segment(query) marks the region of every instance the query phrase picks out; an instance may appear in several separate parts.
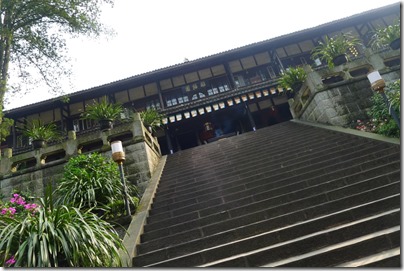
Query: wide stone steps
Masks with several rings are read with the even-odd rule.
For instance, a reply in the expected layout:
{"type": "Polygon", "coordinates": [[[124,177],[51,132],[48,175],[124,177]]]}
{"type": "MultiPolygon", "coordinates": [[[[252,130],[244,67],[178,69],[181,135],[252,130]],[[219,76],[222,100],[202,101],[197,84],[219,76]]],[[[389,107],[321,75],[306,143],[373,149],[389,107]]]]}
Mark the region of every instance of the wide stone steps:
{"type": "Polygon", "coordinates": [[[354,261],[375,254],[379,260],[363,260],[360,266],[384,266],[397,262],[396,255],[380,254],[385,250],[393,250],[400,246],[393,246],[386,241],[399,232],[400,184],[400,147],[395,145],[291,122],[287,122],[256,131],[224,139],[168,156],[166,164],[137,251],[137,255],[133,261],[134,266],[168,267],[217,266],[242,267],[269,266],[335,266],[339,264],[359,264],[354,261]],[[344,257],[350,248],[356,249],[380,241],[384,242],[381,251],[372,250],[363,255],[358,252],[352,253],[353,257],[344,257]],[[283,255],[290,245],[297,248],[307,246],[313,242],[314,246],[306,250],[292,249],[297,254],[283,255]],[[322,255],[334,255],[342,255],[329,257],[343,260],[328,262],[320,260],[322,255]],[[267,254],[276,253],[265,260],[257,260],[260,254],[267,254]],[[364,230],[361,234],[354,232],[362,224],[364,230]],[[338,240],[338,232],[343,234],[338,240]],[[380,233],[371,238],[373,233],[380,233]]]}
{"type": "MultiPolygon", "coordinates": [[[[249,223],[253,223],[266,217],[267,210],[271,210],[272,214],[285,212],[285,207],[289,209],[303,207],[321,199],[326,200],[321,193],[330,187],[340,188],[333,191],[328,191],[327,195],[329,200],[334,200],[351,194],[358,193],[362,190],[377,187],[383,184],[387,184],[398,181],[400,177],[400,171],[396,170],[373,178],[363,180],[363,176],[349,176],[349,178],[343,178],[324,183],[316,186],[297,190],[292,194],[282,193],[282,191],[273,191],[273,197],[260,202],[256,205],[254,209],[250,205],[248,209],[243,206],[226,210],[226,215],[222,212],[216,213],[202,218],[185,221],[179,225],[176,224],[169,226],[169,223],[164,223],[165,227],[159,228],[145,232],[141,238],[144,243],[142,247],[147,246],[147,242],[154,240],[183,232],[183,235],[189,235],[187,231],[197,229],[195,228],[204,227],[202,231],[206,234],[211,234],[230,229],[235,226],[245,225],[249,223]],[[242,219],[234,221],[239,216],[245,215],[242,219]],[[348,184],[343,188],[344,182],[348,184]],[[282,208],[276,211],[276,207],[282,208]],[[311,197],[310,201],[305,200],[311,197]],[[209,224],[215,222],[213,226],[209,224]],[[285,201],[287,205],[284,207],[285,201]]],[[[181,239],[177,236],[172,239],[178,243],[181,239]]],[[[165,240],[160,240],[157,242],[162,242],[165,240]]]]}
{"type": "MultiPolygon", "coordinates": [[[[285,200],[296,194],[298,189],[315,185],[321,182],[326,182],[338,177],[343,178],[355,174],[352,178],[366,178],[378,173],[400,169],[399,158],[395,153],[387,156],[365,162],[356,166],[353,161],[343,162],[346,167],[341,167],[337,164],[328,166],[331,172],[325,173],[323,168],[310,171],[305,167],[298,174],[291,171],[282,174],[270,175],[262,178],[256,177],[249,180],[245,179],[246,184],[237,186],[229,190],[225,190],[230,194],[223,194],[216,198],[214,193],[211,200],[205,200],[200,203],[187,205],[178,209],[156,214],[149,217],[148,223],[144,228],[150,230],[170,225],[177,224],[190,219],[201,218],[212,214],[242,206],[246,212],[255,210],[263,205],[262,200],[266,200],[264,206],[276,195],[293,191],[291,195],[286,196],[285,200]],[[383,163],[387,165],[380,168],[374,173],[374,168],[383,163]],[[248,206],[244,205],[251,204],[248,206]]],[[[310,193],[323,192],[323,190],[319,191],[315,187],[308,192],[310,193]]],[[[366,157],[361,158],[356,162],[366,161],[366,157]]],[[[342,180],[338,186],[343,186],[345,180],[342,180]]],[[[308,190],[303,190],[307,193],[308,190]]]]}
{"type": "MultiPolygon", "coordinates": [[[[217,163],[208,169],[201,166],[201,171],[195,170],[189,174],[184,172],[180,177],[176,177],[166,181],[158,190],[159,198],[154,204],[157,204],[166,198],[162,196],[190,188],[194,188],[195,184],[201,185],[207,182],[221,180],[227,176],[233,176],[239,173],[249,174],[257,172],[257,168],[266,172],[274,169],[289,167],[299,166],[304,163],[312,163],[316,161],[320,161],[332,153],[344,153],[349,154],[350,148],[353,152],[371,148],[382,149],[386,147],[377,143],[371,144],[364,142],[355,142],[341,143],[337,141],[327,141],[321,146],[314,145],[320,142],[314,141],[309,145],[294,149],[288,152],[282,151],[282,161],[278,155],[273,155],[274,151],[266,157],[262,159],[253,160],[254,156],[245,158],[246,157],[227,159],[225,163],[217,163]]],[[[258,151],[254,151],[254,155],[257,156],[258,151]]]]}
{"type": "MultiPolygon", "coordinates": [[[[397,160],[400,160],[394,148],[388,149],[384,149],[380,146],[369,147],[360,145],[357,150],[354,146],[351,153],[347,149],[339,150],[333,152],[328,149],[328,154],[311,154],[310,157],[306,156],[302,156],[303,162],[297,158],[287,161],[285,166],[275,163],[260,170],[255,167],[252,170],[238,169],[231,172],[236,175],[229,178],[220,175],[213,181],[207,180],[203,183],[199,182],[191,182],[193,186],[181,186],[178,190],[168,194],[159,195],[159,201],[153,204],[152,215],[178,208],[184,207],[184,204],[198,203],[202,202],[206,198],[211,199],[214,194],[221,196],[234,192],[238,188],[244,191],[245,187],[251,178],[256,183],[261,179],[267,179],[267,176],[282,178],[279,172],[293,172],[297,174],[300,172],[306,172],[311,171],[311,168],[323,167],[327,164],[334,167],[336,163],[341,162],[345,163],[349,167],[371,159],[380,155],[386,155],[390,152],[397,156],[397,160]],[[348,159],[357,154],[358,158],[348,159]],[[328,157],[334,157],[331,159],[328,157]]],[[[225,168],[223,171],[227,171],[225,168]]]]}

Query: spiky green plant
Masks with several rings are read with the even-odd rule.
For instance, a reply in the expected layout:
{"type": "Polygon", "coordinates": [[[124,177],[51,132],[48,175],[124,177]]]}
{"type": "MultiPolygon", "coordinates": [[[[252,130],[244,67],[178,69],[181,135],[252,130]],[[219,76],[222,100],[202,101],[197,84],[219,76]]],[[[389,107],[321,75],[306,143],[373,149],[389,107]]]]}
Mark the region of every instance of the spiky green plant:
{"type": "Polygon", "coordinates": [[[399,20],[393,24],[386,27],[381,27],[377,28],[369,43],[372,49],[377,50],[386,46],[390,45],[394,40],[399,39],[401,35],[400,30],[401,32],[401,27],[400,20],[399,20]]]}
{"type": "Polygon", "coordinates": [[[150,108],[140,112],[140,117],[143,123],[146,127],[150,127],[154,130],[161,125],[162,119],[166,116],[163,114],[159,113],[156,109],[150,108]]]}
{"type": "MultiPolygon", "coordinates": [[[[325,37],[325,42],[319,41],[319,45],[314,48],[311,53],[311,58],[314,59],[318,58],[327,62],[328,66],[333,69],[334,65],[333,60],[336,56],[347,54],[348,49],[352,47],[360,44],[360,40],[348,33],[342,33],[331,38],[325,37]]],[[[350,56],[346,55],[348,60],[350,56]]]]}
{"type": "Polygon", "coordinates": [[[280,85],[284,88],[286,89],[291,88],[295,91],[293,88],[298,84],[302,84],[305,80],[307,76],[306,72],[305,71],[302,67],[298,67],[294,68],[295,67],[290,67],[283,73],[279,80],[280,85]]]}
{"type": "Polygon", "coordinates": [[[85,110],[86,111],[81,114],[81,118],[84,119],[97,120],[114,120],[119,119],[121,114],[123,111],[123,107],[119,104],[108,103],[106,98],[104,97],[105,98],[100,101],[102,102],[95,102],[91,105],[86,106],[85,110]]]}
{"type": "Polygon", "coordinates": [[[56,124],[52,123],[47,124],[43,124],[40,119],[35,119],[27,124],[23,129],[23,134],[28,137],[29,137],[33,140],[42,140],[46,141],[55,140],[60,138],[60,134],[58,130],[56,124]]]}
{"type": "Polygon", "coordinates": [[[98,217],[89,210],[85,211],[66,205],[53,205],[49,188],[44,198],[39,199],[39,205],[34,213],[30,212],[17,216],[0,215],[0,265],[18,267],[121,267],[122,263],[119,255],[120,250],[126,251],[117,233],[111,225],[98,217]]]}
{"type": "MultiPolygon", "coordinates": [[[[117,201],[122,200],[123,196],[123,189],[117,165],[111,159],[107,159],[100,154],[95,153],[83,154],[70,158],[67,164],[65,165],[62,179],[58,181],[58,185],[55,191],[57,198],[57,202],[70,203],[77,207],[86,209],[91,208],[98,210],[108,210],[107,204],[117,201]]],[[[137,191],[135,186],[127,184],[129,196],[137,196],[137,191]]]]}

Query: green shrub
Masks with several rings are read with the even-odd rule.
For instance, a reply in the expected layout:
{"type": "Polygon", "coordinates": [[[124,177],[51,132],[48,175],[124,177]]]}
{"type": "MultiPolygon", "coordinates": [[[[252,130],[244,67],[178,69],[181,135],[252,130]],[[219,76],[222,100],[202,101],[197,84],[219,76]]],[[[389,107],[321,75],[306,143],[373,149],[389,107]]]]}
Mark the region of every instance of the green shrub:
{"type": "Polygon", "coordinates": [[[123,113],[123,107],[119,104],[114,104],[108,103],[106,97],[99,102],[95,102],[91,105],[86,106],[85,111],[85,112],[81,114],[81,118],[84,119],[95,120],[99,121],[100,120],[115,120],[120,118],[121,113],[123,113]]]}
{"type": "Polygon", "coordinates": [[[325,42],[319,41],[319,45],[316,46],[311,52],[311,58],[314,59],[318,58],[327,62],[330,69],[334,67],[333,59],[337,56],[345,54],[349,61],[347,53],[350,48],[360,44],[360,40],[349,33],[342,33],[331,38],[325,37],[325,42]]]}
{"type": "MultiPolygon", "coordinates": [[[[70,159],[64,169],[63,178],[58,182],[58,186],[56,190],[56,194],[58,198],[58,202],[71,203],[75,206],[81,208],[94,208],[94,210],[104,211],[108,209],[107,205],[113,202],[118,201],[123,199],[123,189],[117,164],[97,153],[79,155],[70,159]]],[[[135,186],[127,184],[129,196],[137,196],[137,191],[135,186]]]]}
{"type": "Polygon", "coordinates": [[[49,188],[44,199],[40,197],[38,205],[33,204],[27,205],[24,198],[15,193],[7,206],[1,206],[0,223],[0,266],[25,267],[119,267],[123,265],[118,251],[125,249],[117,233],[112,226],[88,210],[84,212],[77,208],[64,205],[53,205],[49,188]]]}
{"type": "Polygon", "coordinates": [[[284,88],[286,89],[290,88],[294,91],[299,91],[296,89],[294,89],[296,85],[302,84],[305,80],[307,76],[307,75],[305,71],[302,67],[298,67],[294,68],[295,67],[289,67],[282,75],[280,79],[279,80],[280,85],[284,88]]]}
{"type": "Polygon", "coordinates": [[[156,109],[150,108],[140,112],[140,116],[141,120],[146,127],[150,127],[153,131],[154,130],[160,126],[162,122],[162,120],[165,116],[164,114],[160,114],[156,109]]]}
{"type": "MultiPolygon", "coordinates": [[[[386,104],[383,98],[380,94],[376,93],[371,98],[373,104],[371,108],[369,109],[368,114],[376,127],[375,132],[379,134],[391,137],[400,137],[400,130],[397,124],[389,113],[389,109],[386,104]]],[[[395,82],[388,84],[385,90],[386,95],[390,101],[392,109],[400,116],[400,109],[401,111],[400,102],[400,80],[395,81],[395,82]]]]}
{"type": "Polygon", "coordinates": [[[386,27],[381,27],[377,28],[369,43],[372,49],[376,50],[384,47],[390,45],[390,43],[394,41],[395,40],[400,38],[401,34],[400,32],[401,28],[400,20],[399,20],[393,24],[386,27]]]}
{"type": "Polygon", "coordinates": [[[47,124],[43,124],[40,119],[36,119],[31,122],[30,122],[25,126],[23,130],[23,134],[33,140],[42,140],[47,141],[60,139],[61,136],[57,128],[56,124],[52,123],[47,124]]]}

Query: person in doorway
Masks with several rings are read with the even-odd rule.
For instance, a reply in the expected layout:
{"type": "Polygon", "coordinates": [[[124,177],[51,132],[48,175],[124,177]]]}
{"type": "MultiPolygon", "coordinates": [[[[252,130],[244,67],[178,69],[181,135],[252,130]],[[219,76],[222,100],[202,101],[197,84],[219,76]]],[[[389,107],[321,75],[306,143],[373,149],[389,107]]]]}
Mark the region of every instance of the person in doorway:
{"type": "Polygon", "coordinates": [[[276,124],[280,122],[280,119],[279,112],[275,105],[272,105],[269,110],[268,119],[268,126],[276,124]]]}

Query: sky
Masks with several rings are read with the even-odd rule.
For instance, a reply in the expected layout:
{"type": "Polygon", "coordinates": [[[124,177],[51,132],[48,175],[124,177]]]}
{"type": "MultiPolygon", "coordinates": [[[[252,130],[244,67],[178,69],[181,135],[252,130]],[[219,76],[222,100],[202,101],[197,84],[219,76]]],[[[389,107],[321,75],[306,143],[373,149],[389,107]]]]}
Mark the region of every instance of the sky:
{"type": "MultiPolygon", "coordinates": [[[[192,60],[283,35],[309,28],[376,8],[399,2],[395,0],[369,0],[365,1],[345,0],[288,0],[251,0],[247,1],[237,0],[206,0],[202,1],[190,0],[115,0],[115,6],[105,5],[101,17],[101,22],[116,32],[114,36],[108,38],[104,36],[97,39],[78,38],[67,41],[72,68],[72,85],[64,88],[65,93],[75,92],[98,86],[183,62],[185,58],[192,60]]],[[[42,84],[29,94],[11,99],[10,104],[5,106],[7,110],[55,97],[42,84]]]]}

